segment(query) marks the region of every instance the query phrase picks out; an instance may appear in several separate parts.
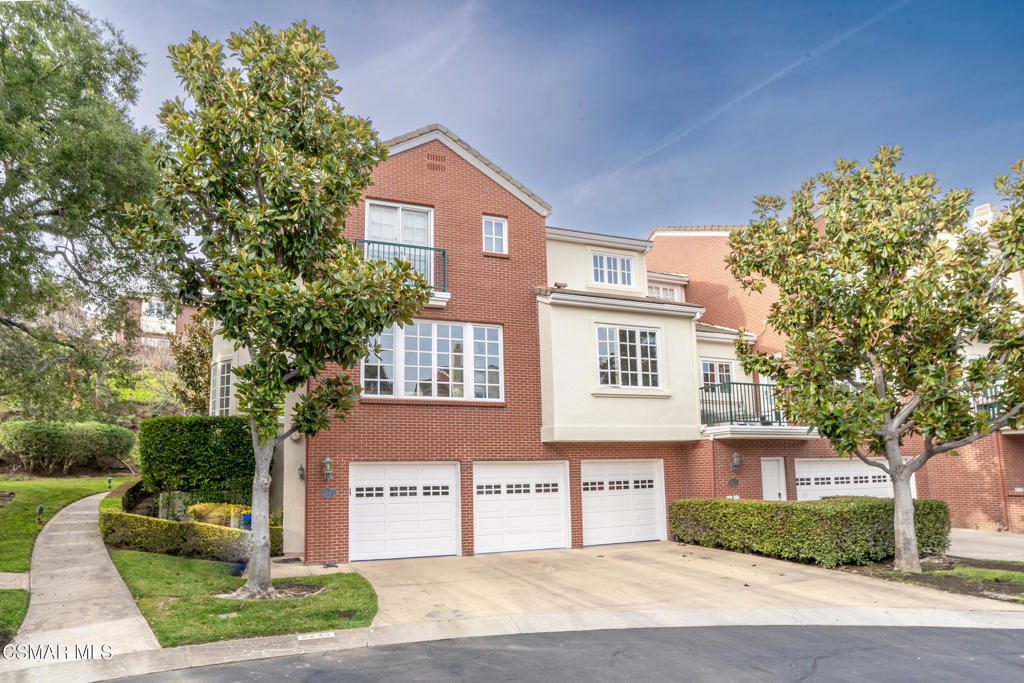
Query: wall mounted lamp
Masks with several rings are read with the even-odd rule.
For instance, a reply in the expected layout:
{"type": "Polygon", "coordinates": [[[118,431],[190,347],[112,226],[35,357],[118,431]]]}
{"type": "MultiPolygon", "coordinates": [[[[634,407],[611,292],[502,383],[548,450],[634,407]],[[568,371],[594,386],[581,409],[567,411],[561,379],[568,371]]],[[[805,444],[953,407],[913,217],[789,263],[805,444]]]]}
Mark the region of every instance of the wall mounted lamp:
{"type": "Polygon", "coordinates": [[[298,473],[298,477],[300,481],[304,481],[305,479],[305,470],[304,466],[300,463],[297,469],[298,473]]]}
{"type": "Polygon", "coordinates": [[[330,481],[331,477],[333,464],[333,460],[329,457],[328,457],[322,461],[323,476],[325,481],[330,481]]]}
{"type": "Polygon", "coordinates": [[[730,468],[732,472],[737,472],[739,468],[741,460],[739,452],[733,452],[731,464],[730,468]]]}

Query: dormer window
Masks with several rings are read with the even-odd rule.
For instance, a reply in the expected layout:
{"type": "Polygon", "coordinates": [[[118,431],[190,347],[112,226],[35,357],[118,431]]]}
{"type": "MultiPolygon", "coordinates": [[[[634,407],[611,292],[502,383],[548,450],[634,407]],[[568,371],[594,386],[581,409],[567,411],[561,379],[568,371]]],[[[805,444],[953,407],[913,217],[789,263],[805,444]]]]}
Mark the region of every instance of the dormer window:
{"type": "Polygon", "coordinates": [[[593,276],[593,281],[598,284],[604,284],[616,286],[632,286],[633,262],[633,257],[595,252],[592,254],[593,276]]]}

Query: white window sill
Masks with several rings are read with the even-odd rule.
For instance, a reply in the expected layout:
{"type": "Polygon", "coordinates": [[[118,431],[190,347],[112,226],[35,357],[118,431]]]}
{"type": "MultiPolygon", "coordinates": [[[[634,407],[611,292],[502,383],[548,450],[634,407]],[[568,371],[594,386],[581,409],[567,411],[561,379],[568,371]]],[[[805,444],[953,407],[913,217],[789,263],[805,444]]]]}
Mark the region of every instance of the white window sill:
{"type": "Polygon", "coordinates": [[[600,387],[591,390],[591,395],[597,397],[613,397],[636,398],[668,399],[672,397],[671,392],[661,389],[615,388],[617,387],[600,387]]]}

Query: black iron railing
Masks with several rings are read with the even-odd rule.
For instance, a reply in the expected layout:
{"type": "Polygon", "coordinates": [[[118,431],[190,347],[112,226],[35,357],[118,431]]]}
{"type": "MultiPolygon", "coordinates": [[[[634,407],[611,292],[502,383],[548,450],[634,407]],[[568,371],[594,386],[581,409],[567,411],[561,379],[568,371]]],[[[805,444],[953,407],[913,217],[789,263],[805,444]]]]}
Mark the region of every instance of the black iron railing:
{"type": "Polygon", "coordinates": [[[728,425],[788,426],[794,424],[787,420],[776,401],[775,384],[727,382],[719,384],[707,385],[700,387],[702,425],[728,425]]]}
{"type": "Polygon", "coordinates": [[[446,250],[430,247],[360,239],[356,239],[356,246],[361,249],[366,258],[388,261],[403,260],[410,262],[417,273],[422,274],[435,290],[447,291],[447,257],[446,250]]]}

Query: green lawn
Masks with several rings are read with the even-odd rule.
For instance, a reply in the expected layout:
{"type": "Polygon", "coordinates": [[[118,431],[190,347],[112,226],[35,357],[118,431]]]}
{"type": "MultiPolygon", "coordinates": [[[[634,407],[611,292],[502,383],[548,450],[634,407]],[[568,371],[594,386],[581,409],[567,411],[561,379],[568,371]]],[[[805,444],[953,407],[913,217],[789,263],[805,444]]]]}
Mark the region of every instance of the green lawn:
{"type": "Polygon", "coordinates": [[[245,601],[216,598],[210,595],[228,592],[245,583],[243,579],[230,576],[232,564],[127,550],[111,550],[111,556],[161,645],[166,647],[248,637],[363,627],[370,624],[377,611],[376,593],[364,578],[354,573],[280,580],[274,583],[322,584],[327,589],[316,596],[258,601],[245,601]],[[229,619],[218,615],[237,613],[229,619]]]}
{"type": "Polygon", "coordinates": [[[26,612],[29,600],[29,592],[25,590],[10,589],[12,590],[0,590],[0,649],[12,639],[23,620],[26,612]]]}
{"type": "MultiPolygon", "coordinates": [[[[44,504],[43,525],[58,511],[70,503],[86,496],[107,490],[107,477],[91,477],[87,478],[49,478],[43,479],[11,478],[0,478],[0,491],[14,491],[16,495],[12,502],[0,510],[0,571],[11,572],[29,571],[30,557],[35,536],[42,527],[35,522],[37,504],[44,504]]],[[[127,478],[114,476],[111,486],[116,487],[127,478]]]]}
{"type": "Polygon", "coordinates": [[[956,564],[953,569],[933,572],[937,575],[951,576],[980,581],[997,581],[1024,584],[1024,567],[1016,563],[1007,563],[1007,569],[998,569],[974,567],[963,564],[956,564]]]}

